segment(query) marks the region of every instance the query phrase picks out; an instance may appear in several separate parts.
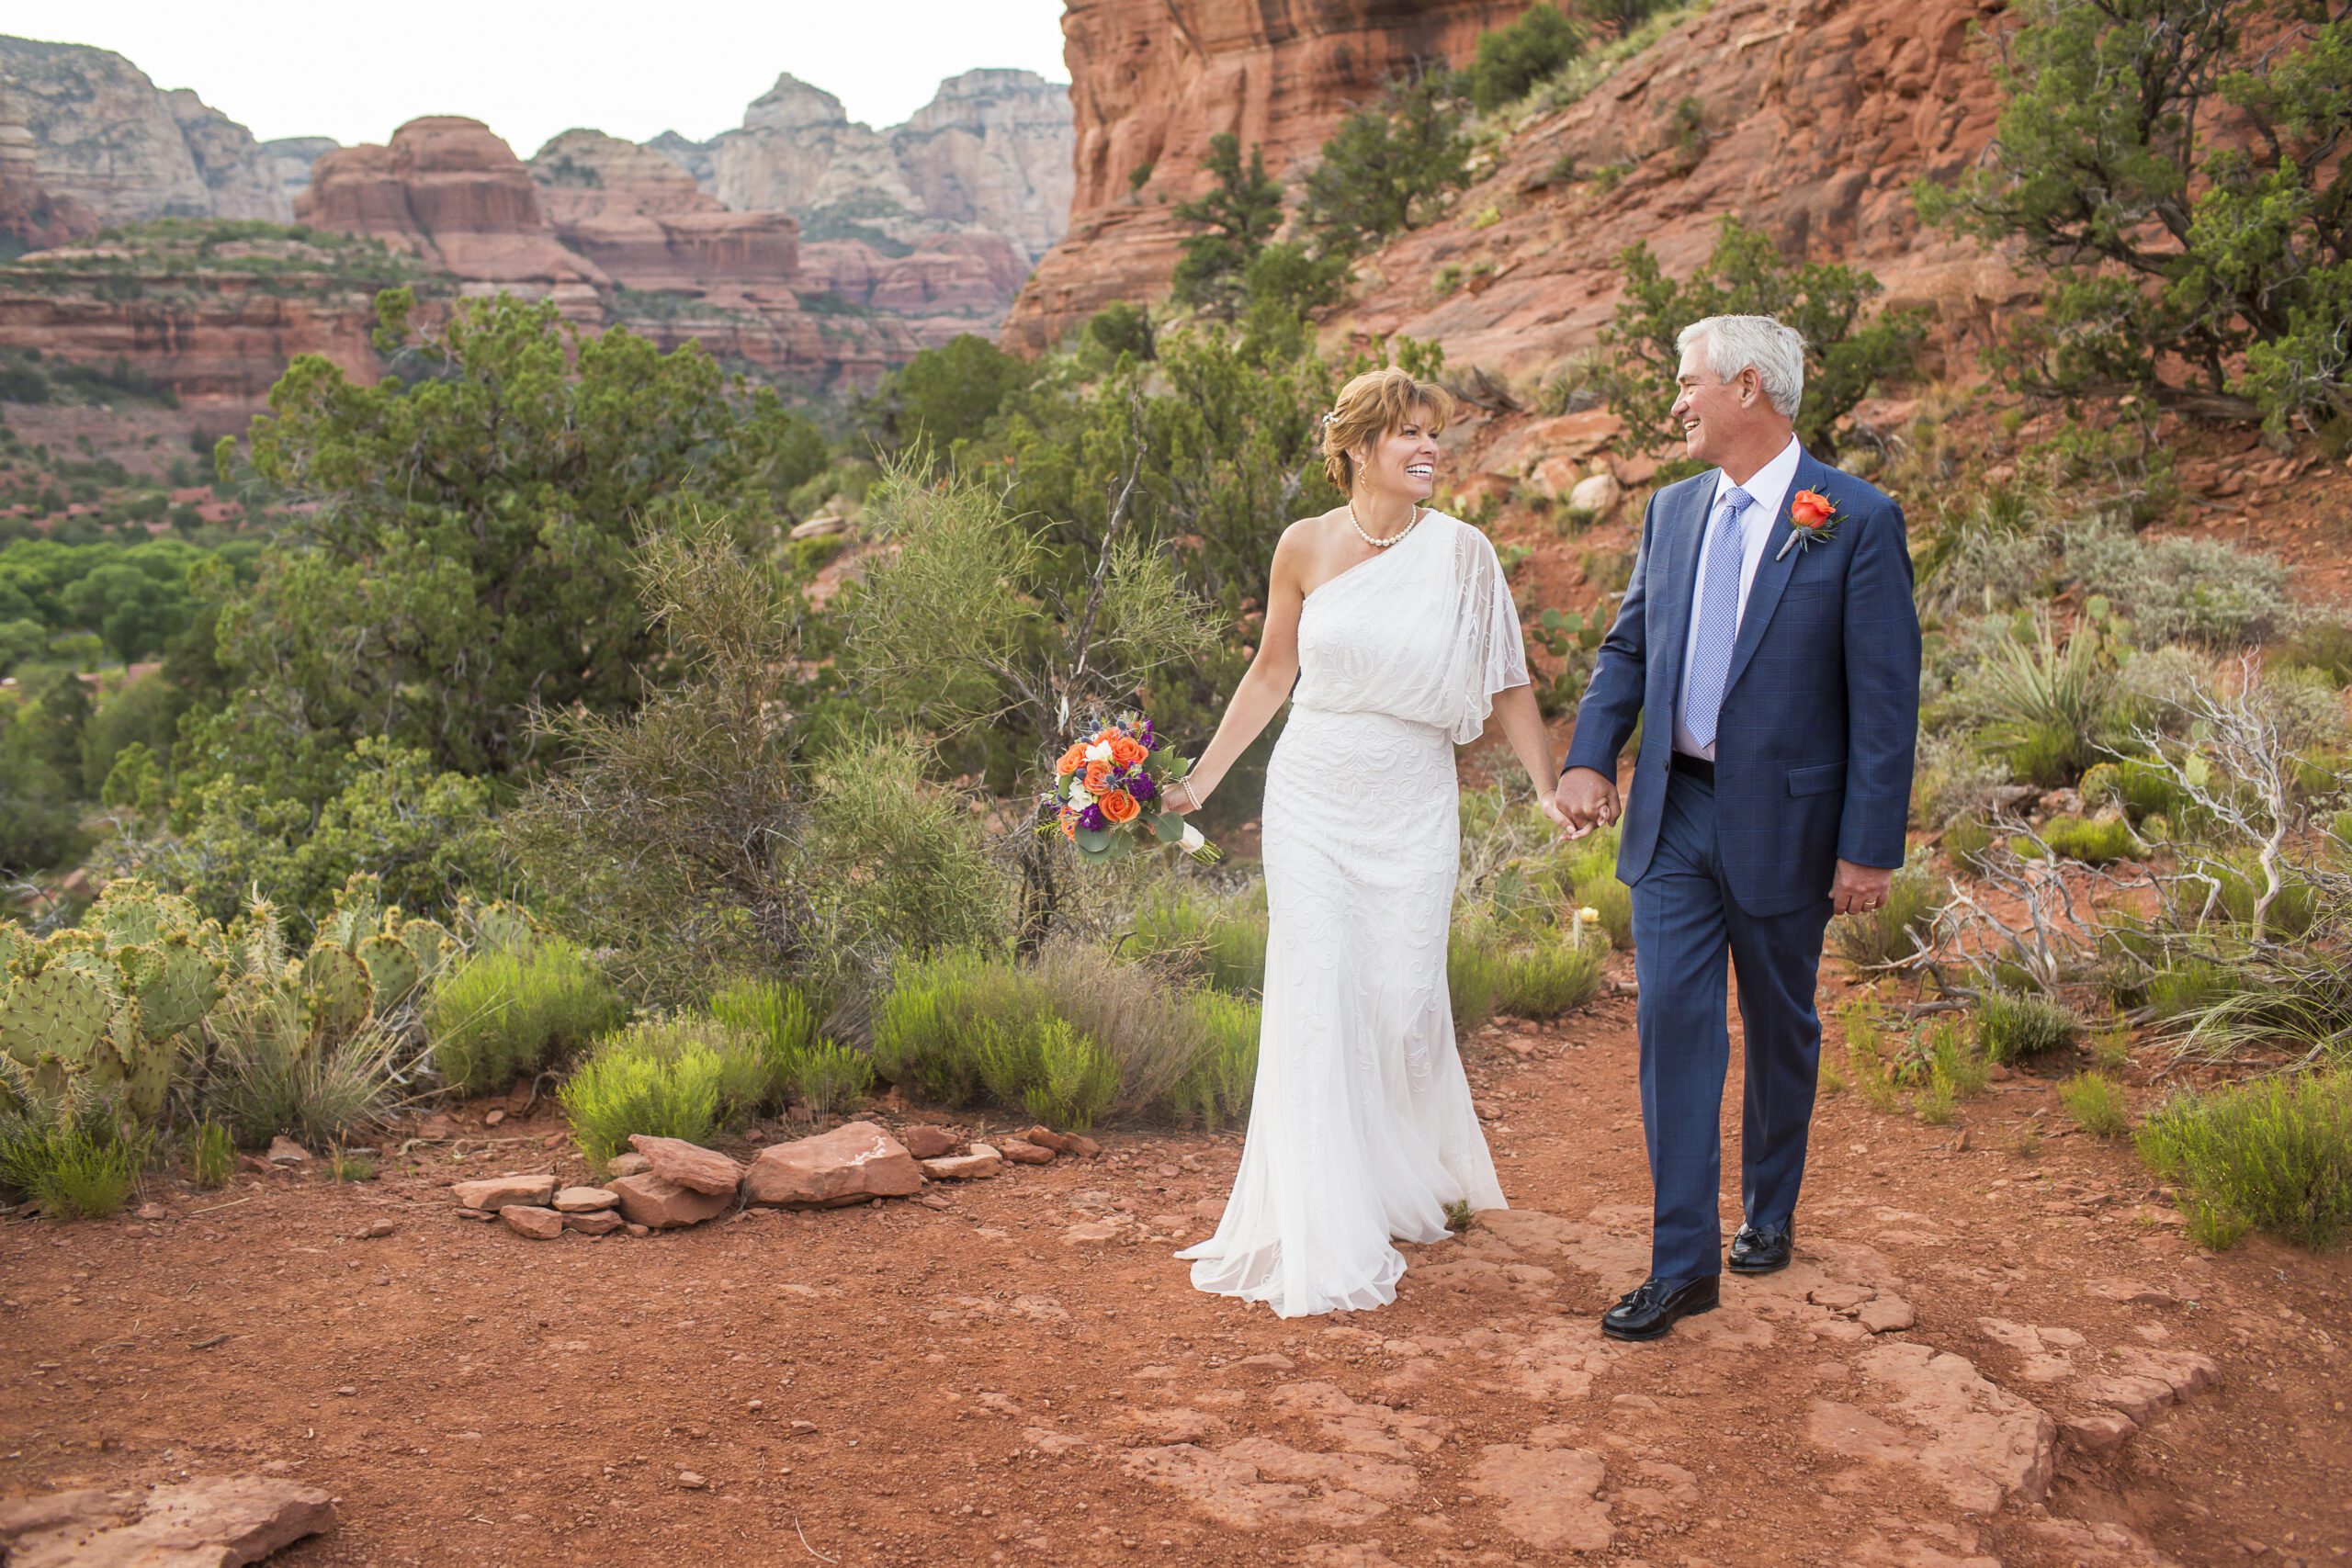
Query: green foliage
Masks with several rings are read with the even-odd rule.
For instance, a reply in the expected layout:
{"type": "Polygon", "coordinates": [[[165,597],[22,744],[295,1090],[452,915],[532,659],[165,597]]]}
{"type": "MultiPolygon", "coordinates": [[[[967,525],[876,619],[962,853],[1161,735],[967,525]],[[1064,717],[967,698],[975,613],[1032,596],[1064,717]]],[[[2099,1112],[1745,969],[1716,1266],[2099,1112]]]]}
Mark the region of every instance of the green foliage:
{"type": "Polygon", "coordinates": [[[412,909],[446,910],[465,887],[490,883],[495,878],[488,785],[453,772],[434,773],[425,751],[364,736],[323,774],[331,792],[312,806],[229,773],[198,783],[178,804],[176,834],[121,844],[120,865],[187,891],[209,915],[223,919],[254,891],[295,911],[317,912],[355,872],[379,877],[389,897],[412,909]]]}
{"type": "Polygon", "coordinates": [[[2007,95],[1990,156],[1948,188],[1923,182],[1917,194],[1927,220],[2017,248],[2046,275],[2041,310],[2018,314],[2004,361],[2021,386],[2067,394],[2133,389],[2200,410],[2260,417],[2276,432],[2352,409],[2352,352],[2340,325],[2352,312],[2352,251],[2345,221],[2352,175],[2340,154],[2352,121],[2352,18],[2256,0],[2035,0],[2012,13],[2023,25],[2003,30],[1993,73],[2007,95]]]}
{"type": "MultiPolygon", "coordinates": [[[[944,452],[978,434],[1009,397],[1026,384],[1032,373],[1024,361],[998,348],[987,338],[963,333],[941,345],[922,350],[910,362],[886,378],[876,392],[857,404],[859,424],[876,441],[890,450],[925,442],[944,452]]],[[[823,466],[821,456],[811,470],[823,466]]]]}
{"type": "Polygon", "coordinates": [[[1323,145],[1320,160],[1306,180],[1299,213],[1300,225],[1320,254],[1351,254],[1375,247],[1385,238],[1430,220],[1448,194],[1467,185],[1470,141],[1463,128],[1463,85],[1453,73],[1442,68],[1417,72],[1387,85],[1379,99],[1350,114],[1323,145]]]}
{"type": "Polygon", "coordinates": [[[1203,231],[1187,237],[1173,276],[1171,296],[1179,303],[1208,308],[1230,315],[1243,299],[1245,274],[1280,228],[1283,216],[1283,187],[1265,172],[1261,150],[1252,144],[1245,164],[1238,138],[1228,131],[1214,135],[1201,169],[1214,181],[1207,193],[1174,207],[1174,217],[1203,231]]]}
{"type": "Polygon", "coordinates": [[[329,1177],[337,1182],[349,1183],[369,1182],[377,1179],[379,1172],[376,1161],[368,1154],[336,1147],[330,1151],[325,1163],[329,1177]]]}
{"type": "Polygon", "coordinates": [[[152,1136],[124,1117],[119,1099],[111,1092],[77,1088],[61,1100],[50,1100],[31,1091],[28,1076],[0,1057],[0,1197],[36,1202],[51,1217],[104,1219],[119,1212],[133,1192],[152,1148],[152,1136]]]}
{"type": "Polygon", "coordinates": [[[994,1043],[983,1045],[984,1074],[993,1093],[1046,1125],[1083,1132],[1115,1105],[1120,1087],[1119,1065],[1112,1055],[1059,1017],[1040,1018],[1035,1028],[1001,1044],[994,1043]]]}
{"type": "Polygon", "coordinates": [[[1725,215],[1712,256],[1684,283],[1669,279],[1645,241],[1621,254],[1625,296],[1600,337],[1610,364],[1603,380],[1610,407],[1624,420],[1634,442],[1657,450],[1679,452],[1683,434],[1669,418],[1681,358],[1675,341],[1682,328],[1704,317],[1726,313],[1770,315],[1805,338],[1805,381],[1795,430],[1808,451],[1827,459],[1838,452],[1838,423],[1879,382],[1901,379],[1913,365],[1925,332],[1924,317],[1914,310],[1886,310],[1866,322],[1862,312],[1883,288],[1871,274],[1835,264],[1786,264],[1770,236],[1725,215]]]}
{"type": "Polygon", "coordinates": [[[707,1145],[721,1128],[722,1083],[730,1076],[728,1054],[738,1057],[732,1075],[741,1084],[758,1065],[754,1048],[716,1025],[688,1019],[641,1021],[600,1044],[558,1089],[558,1099],[582,1155],[598,1171],[627,1147],[631,1134],[676,1138],[699,1145],[707,1145]]]}
{"type": "Polygon", "coordinates": [[[829,1041],[815,1042],[800,1055],[795,1066],[794,1085],[811,1115],[820,1118],[835,1114],[854,1106],[871,1092],[876,1079],[875,1065],[865,1053],[829,1041]]]}
{"type": "Polygon", "coordinates": [[[1236,996],[1205,989],[1187,998],[1186,1011],[1198,1044],[1194,1058],[1170,1095],[1170,1110],[1180,1120],[1212,1130],[1240,1120],[1249,1111],[1257,1074],[1261,1022],[1261,1005],[1236,996]]]}
{"type": "Polygon", "coordinates": [[[2071,785],[2098,761],[2120,731],[2123,716],[2117,712],[2112,671],[2099,638],[2080,629],[2060,643],[2047,618],[2037,623],[2032,641],[2009,637],[1973,672],[1963,701],[1980,722],[1981,743],[2004,753],[2013,773],[2045,789],[2071,785]]]}
{"type": "Polygon", "coordinates": [[[2059,1096],[2066,1113],[2086,1132],[2098,1137],[2118,1137],[2131,1129],[2128,1105],[2118,1085],[2102,1072],[2094,1070],[2078,1075],[2059,1086],[2059,1096]]]}
{"type": "Polygon", "coordinates": [[[2154,1168],[2188,1188],[2193,1229],[2208,1246],[2223,1247],[2249,1224],[2316,1248],[2334,1246],[2352,1223],[2352,1074],[2337,1071],[2263,1079],[2207,1093],[2177,1093],[2143,1122],[2138,1135],[2139,1151],[2154,1168]]]}
{"type": "Polygon", "coordinates": [[[1259,995],[1263,986],[1268,920],[1261,886],[1248,894],[1219,897],[1204,889],[1196,879],[1170,877],[1150,887],[1136,912],[1125,952],[1164,964],[1179,974],[1200,981],[1218,991],[1243,997],[1259,995]]]}
{"type": "Polygon", "coordinates": [[[187,1152],[192,1179],[199,1190],[212,1190],[226,1186],[234,1172],[234,1143],[229,1127],[208,1118],[191,1123],[187,1131],[187,1152]]]}
{"type": "Polygon", "coordinates": [[[202,1118],[224,1124],[241,1146],[258,1149],[282,1134],[312,1148],[328,1147],[380,1122],[399,1100],[413,1063],[405,1036],[379,1021],[368,1020],[349,1033],[321,1037],[297,992],[250,974],[239,979],[206,1021],[210,1054],[195,1095],[202,1118]]]}
{"type": "Polygon", "coordinates": [[[2339,690],[2352,685],[2352,623],[2316,621],[2303,627],[2277,649],[2274,657],[2282,667],[2300,667],[2319,672],[2339,690]]]}
{"type": "Polygon", "coordinates": [[[627,1012],[624,1005],[587,955],[562,939],[550,939],[526,949],[489,949],[470,954],[435,985],[424,1009],[425,1030],[432,1045],[434,1068],[453,1091],[471,1096],[506,1088],[519,1075],[533,1074],[616,1025],[627,1012]]]}
{"type": "MultiPolygon", "coordinates": [[[[2126,821],[2088,819],[2076,817],[2061,817],[2051,819],[2039,830],[2041,841],[2055,857],[2104,866],[2145,852],[2126,821]]],[[[2012,849],[2023,858],[2040,858],[2041,850],[2029,838],[2012,840],[2012,849]]]]}
{"type": "Polygon", "coordinates": [[[1476,916],[1466,920],[1457,919],[1450,931],[1447,956],[1447,986],[1456,1037],[1466,1037],[1490,1020],[1504,996],[1513,958],[1504,934],[1490,919],[1476,916]]]}
{"type": "Polygon", "coordinates": [[[1524,96],[1532,87],[1576,60],[1583,42],[1573,22],[1548,0],[1538,0],[1508,27],[1480,34],[1474,62],[1469,71],[1469,97],[1479,111],[1490,113],[1524,96]]]}
{"type": "Polygon", "coordinates": [[[2068,529],[2064,536],[2065,570],[2087,594],[2106,597],[2127,624],[2132,639],[2143,649],[2182,641],[2219,651],[2232,651],[2270,642],[2292,627],[2299,616],[2288,589],[2289,569],[2275,557],[2235,548],[2213,540],[2174,537],[2148,539],[2114,525],[2068,529]]]}
{"type": "Polygon", "coordinates": [[[1988,990],[1977,998],[1976,1030],[1979,1047],[1990,1061],[2006,1064],[2037,1057],[2076,1043],[2081,1032],[2080,1021],[2068,1009],[2045,998],[2030,994],[1988,990]]]}
{"type": "Polygon", "coordinates": [[[1579,944],[1565,942],[1534,943],[1507,954],[1495,1000],[1497,1010],[1513,1017],[1534,1021],[1551,1020],[1573,1011],[1598,995],[1606,979],[1607,942],[1598,937],[1579,944]]]}
{"type": "Polygon", "coordinates": [[[1897,964],[1915,955],[1932,931],[1937,897],[1940,889],[1938,879],[1918,866],[1899,867],[1891,880],[1886,902],[1874,911],[1837,917],[1829,927],[1829,944],[1847,964],[1860,969],[1897,964]]]}
{"type": "MultiPolygon", "coordinates": [[[[325,800],[340,786],[338,758],[366,735],[424,752],[428,770],[503,776],[530,765],[528,713],[534,705],[604,716],[634,706],[659,649],[632,583],[635,536],[701,503],[732,510],[751,531],[823,461],[804,421],[763,389],[743,395],[694,343],[667,355],[620,328],[588,336],[564,325],[553,302],[527,304],[509,296],[458,303],[434,334],[416,340],[406,290],[380,297],[379,341],[402,372],[362,387],[320,355],[297,357],[250,432],[253,475],[288,505],[288,531],[249,594],[219,588],[218,657],[237,686],[232,702],[192,741],[190,765],[199,777],[255,784],[264,802],[325,800]]],[[[232,477],[232,446],[223,444],[223,479],[232,477]]]]}

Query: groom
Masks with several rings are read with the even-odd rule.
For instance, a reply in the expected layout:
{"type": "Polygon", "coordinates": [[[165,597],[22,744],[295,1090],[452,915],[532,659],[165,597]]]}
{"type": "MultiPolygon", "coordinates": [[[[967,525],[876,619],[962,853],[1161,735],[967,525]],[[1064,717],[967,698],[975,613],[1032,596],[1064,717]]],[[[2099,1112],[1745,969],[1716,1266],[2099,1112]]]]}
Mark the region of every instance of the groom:
{"type": "Polygon", "coordinates": [[[1769,317],[1718,316],[1685,329],[1674,410],[1690,457],[1714,467],[1654,495],[1623,606],[1599,653],[1555,799],[1577,837],[1618,819],[1617,759],[1638,720],[1643,732],[1624,815],[1617,874],[1632,889],[1639,1000],[1640,1089],[1655,1205],[1650,1277],[1602,1316],[1604,1335],[1646,1341],[1718,1303],[1722,1095],[1728,1065],[1725,954],[1736,975],[1746,1055],[1741,1226],[1729,1249],[1731,1270],[1760,1275],[1789,1264],[1821,1042],[1815,991],[1825,929],[1831,914],[1880,908],[1903,854],[1917,728],[1920,648],[1903,515],[1887,495],[1806,455],[1792,434],[1804,373],[1803,337],[1769,317]]]}

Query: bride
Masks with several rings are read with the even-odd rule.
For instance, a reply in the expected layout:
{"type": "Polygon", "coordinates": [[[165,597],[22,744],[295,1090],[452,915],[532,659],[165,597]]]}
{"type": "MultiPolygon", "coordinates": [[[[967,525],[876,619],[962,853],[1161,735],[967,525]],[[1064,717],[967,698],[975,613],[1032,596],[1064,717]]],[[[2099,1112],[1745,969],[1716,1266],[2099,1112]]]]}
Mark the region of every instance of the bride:
{"type": "Polygon", "coordinates": [[[1492,712],[1554,819],[1549,748],[1529,679],[1517,615],[1492,545],[1476,527],[1419,504],[1432,492],[1437,437],[1453,412],[1449,394],[1392,367],[1354,378],[1324,422],[1326,469],[1349,500],[1338,510],[1290,525],[1276,547],[1261,645],[1200,761],[1166,798],[1180,812],[1196,811],[1288,697],[1293,709],[1269,764],[1263,807],[1263,860],[1270,909],[1261,1048],[1250,1127],[1236,1184],[1216,1235],[1185,1253],[1197,1289],[1266,1303],[1282,1317],[1370,1308],[1393,1301],[1406,1262],[1391,1238],[1430,1243],[1445,1235],[1447,1205],[1504,1206],[1456,1049],[1447,985],[1447,936],[1459,854],[1454,745],[1477,739],[1492,712]]]}

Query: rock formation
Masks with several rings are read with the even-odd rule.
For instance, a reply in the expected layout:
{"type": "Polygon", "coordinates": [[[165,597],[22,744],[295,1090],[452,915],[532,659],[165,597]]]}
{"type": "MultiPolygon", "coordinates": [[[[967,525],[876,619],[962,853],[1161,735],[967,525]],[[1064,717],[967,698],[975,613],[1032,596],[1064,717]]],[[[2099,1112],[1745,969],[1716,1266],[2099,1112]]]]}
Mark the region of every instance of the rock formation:
{"type": "Polygon", "coordinates": [[[1150,298],[1164,290],[1186,229],[1172,219],[1171,206],[1204,186],[1199,168],[1213,136],[1228,131],[1263,149],[1269,170],[1279,175],[1315,153],[1346,112],[1376,94],[1384,79],[1428,58],[1466,62],[1481,31],[1510,23],[1527,0],[1351,0],[1348,4],[1243,6],[1229,0],[1069,0],[1064,19],[1075,135],[1074,189],[1068,235],[1039,265],[1005,324],[1007,346],[1044,347],[1113,299],[1150,298]],[[1151,172],[1138,192],[1130,178],[1145,168],[1151,172]]]}
{"type": "Polygon", "coordinates": [[[337,149],[340,144],[332,137],[312,136],[273,140],[262,144],[263,152],[274,159],[278,179],[289,205],[311,183],[312,167],[320,157],[337,149]]]}
{"type": "Polygon", "coordinates": [[[311,184],[296,203],[295,217],[317,227],[376,238],[469,284],[503,287],[535,296],[551,295],[583,311],[594,309],[594,289],[610,283],[602,270],[561,243],[543,213],[531,175],[505,143],[480,121],[453,115],[413,119],[397,130],[388,145],[363,144],[323,154],[312,167],[311,184]]]}
{"type": "Polygon", "coordinates": [[[564,244],[627,288],[699,295],[739,295],[745,289],[789,290],[797,279],[797,226],[782,212],[732,212],[698,187],[689,174],[657,152],[591,130],[562,132],[541,148],[527,165],[545,215],[564,244]]]}
{"type": "Polygon", "coordinates": [[[47,249],[96,232],[101,226],[96,215],[69,197],[53,195],[41,186],[38,173],[38,157],[29,129],[20,123],[0,123],[0,243],[17,251],[47,249]]]}
{"type": "Polygon", "coordinates": [[[1070,108],[1067,89],[1023,70],[975,70],[944,81],[933,99],[904,124],[881,132],[848,118],[838,97],[786,73],[747,109],[742,126],[701,144],[669,132],[646,145],[684,169],[731,209],[786,211],[799,220],[808,239],[855,238],[908,243],[975,227],[1005,237],[1028,265],[1060,237],[1069,209],[1070,108]]]}
{"type": "Polygon", "coordinates": [[[0,122],[22,124],[31,131],[39,184],[53,197],[70,199],[111,224],[163,217],[218,217],[287,220],[290,213],[275,163],[243,129],[208,107],[187,89],[166,94],[121,54],[85,46],[0,37],[0,122]]]}
{"type": "Polygon", "coordinates": [[[1398,332],[1442,341],[1453,361],[1531,372],[1589,344],[1618,298],[1617,254],[1635,241],[1646,241],[1671,276],[1687,276],[1712,250],[1719,218],[1731,213],[1774,234],[1787,254],[1845,262],[1872,271],[1886,287],[1885,303],[1929,307],[1945,350],[1982,334],[1991,316],[2017,296],[2017,281],[1996,258],[1920,228],[1909,192],[1919,176],[1948,177],[1973,159],[1990,138],[1998,101],[1969,28],[1999,15],[2001,0],[1733,0],[1687,22],[1578,101],[1527,126],[1454,208],[1455,217],[1398,238],[1358,271],[1371,285],[1337,323],[1364,336],[1398,332]],[[1671,123],[1680,103],[1706,105],[1702,130],[1686,140],[1671,123]],[[1622,171],[1611,190],[1564,174],[1614,167],[1622,171]],[[1449,264],[1464,276],[1464,287],[1441,296],[1431,281],[1449,264]],[[1499,216],[1481,228],[1470,219],[1491,209],[1499,216]]]}

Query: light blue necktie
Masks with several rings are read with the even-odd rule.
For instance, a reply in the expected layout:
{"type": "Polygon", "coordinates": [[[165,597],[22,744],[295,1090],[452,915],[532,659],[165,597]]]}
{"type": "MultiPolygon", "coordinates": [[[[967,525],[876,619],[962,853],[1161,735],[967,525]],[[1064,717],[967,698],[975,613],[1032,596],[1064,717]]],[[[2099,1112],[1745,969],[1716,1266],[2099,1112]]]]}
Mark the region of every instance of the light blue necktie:
{"type": "Polygon", "coordinates": [[[1739,618],[1739,587],[1745,553],[1739,517],[1752,500],[1742,489],[1729,488],[1718,501],[1697,608],[1697,637],[1684,683],[1683,721],[1692,739],[1702,747],[1713,744],[1739,618]]]}

